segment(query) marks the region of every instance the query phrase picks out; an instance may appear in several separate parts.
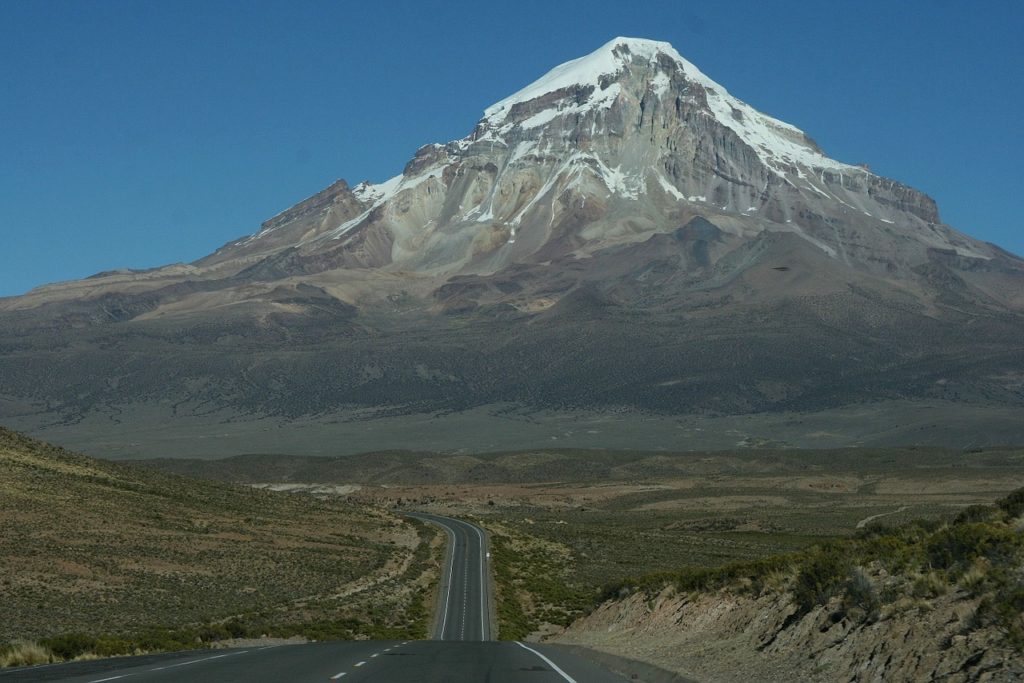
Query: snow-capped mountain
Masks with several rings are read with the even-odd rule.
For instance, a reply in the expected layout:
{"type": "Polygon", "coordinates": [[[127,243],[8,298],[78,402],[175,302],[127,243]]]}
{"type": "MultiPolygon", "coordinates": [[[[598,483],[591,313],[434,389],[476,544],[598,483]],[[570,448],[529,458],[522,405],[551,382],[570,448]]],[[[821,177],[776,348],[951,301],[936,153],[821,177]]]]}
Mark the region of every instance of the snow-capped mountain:
{"type": "Polygon", "coordinates": [[[803,131],[756,111],[699,71],[667,43],[618,37],[585,57],[563,64],[513,95],[489,107],[471,134],[462,140],[422,147],[400,175],[378,185],[336,186],[266,223],[259,233],[221,251],[211,262],[230,260],[238,255],[266,257],[287,248],[285,270],[305,273],[334,268],[378,268],[447,274],[492,273],[513,264],[568,255],[590,255],[612,245],[637,242],[678,227],[682,213],[714,218],[725,233],[744,239],[768,231],[794,234],[832,258],[879,272],[926,261],[927,249],[941,249],[969,258],[990,259],[994,250],[941,224],[934,202],[922,193],[853,165],[829,159],[803,131]]]}
{"type": "Polygon", "coordinates": [[[671,413],[806,410],[872,400],[972,400],[1024,407],[1024,261],[942,224],[935,202],[918,190],[827,156],[804,131],[755,110],[710,79],[665,42],[618,37],[587,56],[560,65],[518,92],[490,106],[466,138],[420,148],[399,175],[380,184],[338,182],[265,222],[259,230],[196,262],[147,271],[117,271],[0,301],[8,349],[51,348],[56,339],[75,338],[66,373],[81,380],[47,385],[32,375],[39,358],[11,350],[0,357],[0,394],[75,414],[142,400],[299,416],[355,406],[414,411],[505,404],[561,408],[619,408],[671,413]],[[79,367],[118,374],[115,384],[80,374],[79,367]],[[252,346],[245,358],[235,356],[234,341],[252,346]]]}

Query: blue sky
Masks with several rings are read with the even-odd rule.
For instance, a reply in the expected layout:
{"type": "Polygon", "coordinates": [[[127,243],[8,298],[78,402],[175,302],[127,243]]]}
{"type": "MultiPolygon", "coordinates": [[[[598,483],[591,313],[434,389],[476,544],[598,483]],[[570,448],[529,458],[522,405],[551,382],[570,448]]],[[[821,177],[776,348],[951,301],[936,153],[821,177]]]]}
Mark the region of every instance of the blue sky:
{"type": "Polygon", "coordinates": [[[830,155],[920,188],[936,198],[946,223],[1024,255],[1020,216],[1024,109],[1024,3],[1014,1],[709,2],[668,1],[471,3],[467,2],[161,2],[9,0],[0,6],[0,296],[17,294],[41,283],[76,278],[114,267],[146,267],[199,258],[338,178],[379,181],[398,173],[417,147],[467,135],[485,108],[560,63],[592,51],[618,34],[666,40],[711,77],[756,108],[805,129],[830,155]]]}

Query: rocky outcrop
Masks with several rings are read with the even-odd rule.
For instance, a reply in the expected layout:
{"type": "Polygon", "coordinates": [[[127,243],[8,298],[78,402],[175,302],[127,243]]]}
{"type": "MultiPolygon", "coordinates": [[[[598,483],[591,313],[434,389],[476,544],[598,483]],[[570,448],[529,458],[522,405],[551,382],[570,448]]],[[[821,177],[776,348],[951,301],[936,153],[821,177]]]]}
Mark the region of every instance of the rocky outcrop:
{"type": "Polygon", "coordinates": [[[667,589],[652,600],[641,594],[606,603],[553,640],[583,646],[641,660],[704,682],[777,681],[893,683],[903,681],[943,681],[954,683],[973,681],[1020,681],[1024,675],[1024,661],[995,628],[975,628],[972,620],[978,601],[957,593],[926,602],[907,603],[876,621],[855,620],[841,614],[836,603],[799,617],[787,594],[769,591],[757,597],[726,592],[714,594],[675,594],[667,589]]]}

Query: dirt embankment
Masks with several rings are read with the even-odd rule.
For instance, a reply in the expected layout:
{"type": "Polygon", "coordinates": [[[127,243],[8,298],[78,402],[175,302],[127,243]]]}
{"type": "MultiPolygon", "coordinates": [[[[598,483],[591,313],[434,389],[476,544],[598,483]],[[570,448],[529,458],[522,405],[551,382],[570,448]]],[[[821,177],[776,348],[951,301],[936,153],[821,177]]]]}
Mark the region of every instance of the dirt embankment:
{"type": "Polygon", "coordinates": [[[993,628],[974,629],[971,624],[978,601],[955,593],[927,602],[906,604],[882,614],[875,622],[858,622],[842,616],[837,604],[817,608],[800,618],[787,593],[767,591],[758,597],[724,592],[709,594],[677,594],[668,588],[652,600],[641,593],[606,603],[555,638],[555,642],[580,645],[650,663],[702,682],[762,681],[857,682],[934,681],[1024,681],[1024,657],[1004,645],[1002,636],[993,628]]]}

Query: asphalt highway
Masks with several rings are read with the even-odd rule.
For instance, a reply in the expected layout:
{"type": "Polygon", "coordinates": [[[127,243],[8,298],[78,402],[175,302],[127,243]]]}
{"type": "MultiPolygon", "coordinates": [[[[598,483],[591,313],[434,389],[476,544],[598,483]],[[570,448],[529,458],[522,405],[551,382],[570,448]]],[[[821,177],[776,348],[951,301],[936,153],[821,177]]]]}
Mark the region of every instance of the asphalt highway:
{"type": "Polygon", "coordinates": [[[212,683],[328,683],[332,680],[353,683],[623,683],[625,679],[608,672],[596,664],[557,647],[505,641],[474,642],[432,640],[428,641],[344,641],[245,649],[232,649],[150,656],[141,665],[138,657],[80,662],[19,670],[5,670],[0,676],[1,683],[16,683],[43,681],[85,683],[166,683],[179,682],[212,683]]]}
{"type": "Polygon", "coordinates": [[[187,652],[78,662],[0,671],[0,683],[52,682],[87,683],[166,683],[183,681],[199,683],[289,683],[342,681],[352,683],[622,683],[626,680],[591,661],[556,646],[506,641],[492,641],[488,556],[485,532],[468,522],[434,515],[412,515],[444,528],[450,540],[432,641],[344,641],[187,652]]]}
{"type": "Polygon", "coordinates": [[[437,611],[434,635],[434,640],[455,641],[486,641],[491,639],[491,625],[489,590],[489,554],[486,549],[485,532],[477,526],[461,520],[422,513],[413,513],[408,515],[441,526],[449,536],[448,563],[441,589],[441,603],[437,611]]]}

